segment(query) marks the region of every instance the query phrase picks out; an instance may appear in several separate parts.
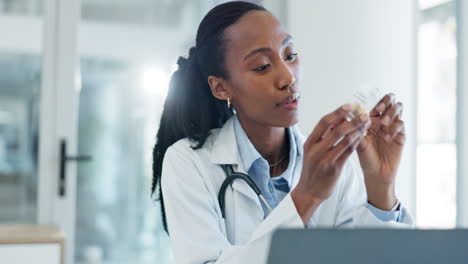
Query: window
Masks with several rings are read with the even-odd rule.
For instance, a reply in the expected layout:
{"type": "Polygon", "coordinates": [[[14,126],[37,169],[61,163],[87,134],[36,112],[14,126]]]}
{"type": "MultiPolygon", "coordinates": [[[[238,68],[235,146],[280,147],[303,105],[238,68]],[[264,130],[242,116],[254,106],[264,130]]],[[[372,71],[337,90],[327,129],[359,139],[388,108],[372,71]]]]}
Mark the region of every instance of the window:
{"type": "Polygon", "coordinates": [[[0,39],[0,224],[6,224],[11,223],[20,224],[36,222],[37,207],[37,194],[38,178],[37,174],[38,152],[39,106],[41,88],[42,60],[41,43],[42,27],[42,18],[41,13],[42,1],[38,0],[29,1],[23,0],[0,0],[0,31],[2,35],[0,39]]]}
{"type": "Polygon", "coordinates": [[[420,0],[421,18],[418,35],[418,92],[417,127],[418,131],[417,154],[417,190],[416,201],[417,207],[416,211],[417,225],[424,228],[454,228],[456,223],[456,94],[456,36],[455,1],[431,0],[420,0]]]}

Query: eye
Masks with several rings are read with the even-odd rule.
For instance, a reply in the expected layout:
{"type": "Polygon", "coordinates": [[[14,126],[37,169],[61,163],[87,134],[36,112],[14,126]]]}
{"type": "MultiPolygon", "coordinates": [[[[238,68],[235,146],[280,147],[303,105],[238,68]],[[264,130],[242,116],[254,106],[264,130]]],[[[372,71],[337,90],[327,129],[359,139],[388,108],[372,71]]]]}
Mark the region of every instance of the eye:
{"type": "Polygon", "coordinates": [[[271,66],[270,64],[266,64],[262,66],[257,68],[253,69],[253,71],[261,72],[266,70],[267,69],[271,66]]]}
{"type": "Polygon", "coordinates": [[[289,55],[286,57],[286,60],[292,61],[293,60],[297,57],[298,53],[294,53],[289,55]]]}

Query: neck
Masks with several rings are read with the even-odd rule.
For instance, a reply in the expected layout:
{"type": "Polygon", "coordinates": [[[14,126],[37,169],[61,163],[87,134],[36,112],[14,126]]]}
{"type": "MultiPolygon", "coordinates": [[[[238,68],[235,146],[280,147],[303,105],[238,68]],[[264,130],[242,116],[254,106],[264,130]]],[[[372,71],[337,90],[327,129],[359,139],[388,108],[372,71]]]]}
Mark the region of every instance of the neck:
{"type": "Polygon", "coordinates": [[[264,158],[268,161],[269,164],[273,164],[277,162],[289,153],[289,144],[286,129],[282,127],[276,127],[266,126],[253,122],[251,122],[238,116],[241,125],[250,140],[255,148],[260,154],[264,158]]]}

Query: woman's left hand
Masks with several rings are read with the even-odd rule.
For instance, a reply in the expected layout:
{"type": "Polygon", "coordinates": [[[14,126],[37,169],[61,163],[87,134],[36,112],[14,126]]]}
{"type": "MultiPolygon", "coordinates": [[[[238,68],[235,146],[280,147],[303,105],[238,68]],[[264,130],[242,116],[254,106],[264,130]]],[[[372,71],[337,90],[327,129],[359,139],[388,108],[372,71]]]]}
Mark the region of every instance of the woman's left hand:
{"type": "Polygon", "coordinates": [[[395,194],[395,180],[400,161],[403,148],[405,141],[405,135],[404,124],[401,118],[403,107],[401,102],[395,103],[395,94],[388,94],[383,97],[370,113],[371,125],[366,136],[361,141],[357,149],[360,163],[363,170],[365,182],[368,198],[368,202],[374,206],[383,210],[389,210],[396,204],[397,200],[395,194]]]}

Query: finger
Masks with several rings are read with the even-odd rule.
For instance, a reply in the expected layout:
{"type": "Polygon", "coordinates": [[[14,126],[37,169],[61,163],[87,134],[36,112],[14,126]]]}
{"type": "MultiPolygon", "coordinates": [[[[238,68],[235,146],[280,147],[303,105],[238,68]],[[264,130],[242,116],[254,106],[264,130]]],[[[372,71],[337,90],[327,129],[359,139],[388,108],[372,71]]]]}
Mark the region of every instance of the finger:
{"type": "Polygon", "coordinates": [[[406,140],[406,134],[404,133],[399,133],[395,136],[394,140],[396,143],[402,146],[405,144],[406,140]]]}
{"type": "Polygon", "coordinates": [[[382,98],[371,111],[370,114],[371,117],[378,116],[379,116],[390,106],[395,103],[395,96],[393,93],[389,93],[382,98]]]}
{"type": "Polygon", "coordinates": [[[389,126],[388,131],[385,132],[384,140],[389,143],[393,141],[393,140],[399,133],[403,133],[404,135],[404,122],[401,120],[397,119],[389,126]]]}
{"type": "Polygon", "coordinates": [[[403,105],[401,102],[397,102],[399,103],[394,104],[383,113],[381,120],[381,124],[385,126],[390,126],[388,125],[392,124],[394,119],[401,116],[403,109],[403,105]]]}
{"type": "Polygon", "coordinates": [[[322,136],[321,140],[324,144],[329,146],[333,145],[340,139],[347,134],[354,130],[358,129],[367,124],[370,125],[371,123],[367,114],[363,113],[356,118],[349,120],[344,119],[336,124],[336,126],[331,126],[322,136]]]}
{"type": "Polygon", "coordinates": [[[309,136],[308,141],[315,143],[319,141],[324,133],[332,126],[336,126],[337,122],[342,122],[345,116],[348,115],[351,110],[352,110],[350,105],[346,104],[337,109],[333,112],[323,117],[322,118],[309,136]]]}
{"type": "Polygon", "coordinates": [[[340,120],[336,122],[327,128],[323,134],[322,135],[320,139],[321,140],[329,136],[329,134],[333,132],[334,129],[342,124],[347,121],[346,118],[347,117],[345,117],[340,120]]]}
{"type": "Polygon", "coordinates": [[[335,128],[325,137],[322,140],[318,145],[322,152],[325,152],[332,148],[344,139],[348,134],[352,133],[357,130],[362,129],[367,129],[370,125],[370,120],[367,114],[362,114],[352,122],[344,122],[335,128]]]}
{"type": "Polygon", "coordinates": [[[329,158],[332,162],[336,162],[340,157],[344,153],[345,153],[347,149],[355,145],[355,143],[361,139],[364,135],[364,128],[355,131],[346,135],[347,136],[343,137],[341,141],[326,154],[325,158],[329,158]]]}
{"type": "Polygon", "coordinates": [[[357,140],[352,146],[347,149],[346,150],[336,161],[336,165],[340,168],[342,168],[343,167],[345,163],[354,151],[358,146],[362,140],[357,140]]]}

